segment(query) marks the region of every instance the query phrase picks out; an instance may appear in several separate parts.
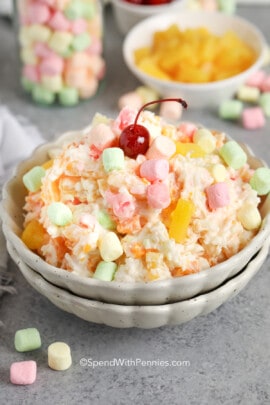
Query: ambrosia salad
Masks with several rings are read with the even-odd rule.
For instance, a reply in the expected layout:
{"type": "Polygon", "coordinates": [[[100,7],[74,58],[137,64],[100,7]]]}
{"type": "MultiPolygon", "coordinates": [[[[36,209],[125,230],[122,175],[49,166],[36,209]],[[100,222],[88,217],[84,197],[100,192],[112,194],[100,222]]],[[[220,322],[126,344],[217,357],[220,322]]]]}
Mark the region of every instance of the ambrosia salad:
{"type": "Polygon", "coordinates": [[[47,162],[33,168],[25,174],[23,180],[28,192],[25,203],[25,218],[22,239],[29,248],[37,253],[48,263],[79,275],[104,280],[122,282],[152,281],[182,276],[202,271],[231,257],[243,248],[256,234],[262,222],[258,208],[260,199],[256,184],[257,173],[248,166],[246,154],[239,144],[225,138],[225,134],[184,122],[175,125],[165,122],[162,118],[147,110],[135,111],[125,106],[115,120],[96,114],[88,131],[79,132],[71,142],[67,142],[60,150],[53,150],[47,162]],[[140,132],[142,125],[150,138],[140,132]]]}

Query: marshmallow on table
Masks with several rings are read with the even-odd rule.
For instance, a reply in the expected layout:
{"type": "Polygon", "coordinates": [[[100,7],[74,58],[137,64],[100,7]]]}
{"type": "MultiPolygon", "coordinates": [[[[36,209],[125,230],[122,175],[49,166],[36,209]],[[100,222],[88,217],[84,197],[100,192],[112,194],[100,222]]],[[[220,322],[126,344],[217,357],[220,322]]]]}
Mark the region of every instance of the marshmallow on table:
{"type": "Polygon", "coordinates": [[[263,81],[261,85],[261,91],[266,92],[270,92],[270,75],[268,75],[263,81]]]}
{"type": "Polygon", "coordinates": [[[239,100],[226,100],[221,103],[221,104],[219,108],[219,115],[222,119],[235,120],[241,117],[241,116],[243,109],[243,103],[239,100]]]}
{"type": "Polygon", "coordinates": [[[48,364],[51,369],[58,371],[64,371],[68,369],[72,364],[72,360],[70,346],[63,342],[55,342],[51,344],[50,344],[48,348],[48,364]]]}
{"type": "Polygon", "coordinates": [[[262,70],[258,70],[250,75],[245,84],[248,86],[253,87],[261,88],[261,86],[266,77],[266,73],[262,70]]]}
{"type": "Polygon", "coordinates": [[[29,385],[34,383],[36,379],[37,370],[37,366],[35,361],[31,360],[27,361],[16,362],[12,363],[10,369],[10,381],[12,384],[19,385],[29,385]]]}
{"type": "Polygon", "coordinates": [[[124,94],[120,97],[118,102],[118,106],[120,110],[126,106],[128,106],[136,110],[140,109],[142,107],[143,103],[141,96],[136,92],[135,91],[133,92],[129,92],[125,94],[124,94]]]}
{"type": "Polygon", "coordinates": [[[26,328],[28,329],[23,329],[16,331],[14,339],[14,343],[15,349],[19,352],[24,352],[28,351],[35,350],[41,347],[41,340],[39,332],[36,328],[26,328]]]}
{"type": "Polygon", "coordinates": [[[242,123],[244,128],[253,130],[254,129],[258,129],[264,127],[265,123],[265,119],[263,111],[261,107],[250,107],[252,108],[247,108],[243,110],[242,115],[242,123]]]}
{"type": "Polygon", "coordinates": [[[244,102],[256,103],[258,100],[260,95],[260,91],[258,88],[245,85],[242,85],[238,90],[236,95],[238,99],[244,102]]]}
{"type": "Polygon", "coordinates": [[[270,91],[262,94],[261,95],[259,99],[259,104],[261,107],[265,116],[268,117],[270,117],[270,91]]]}
{"type": "Polygon", "coordinates": [[[181,104],[177,102],[164,102],[166,103],[162,103],[160,107],[160,115],[167,120],[176,121],[180,119],[182,115],[183,108],[181,104]]]}

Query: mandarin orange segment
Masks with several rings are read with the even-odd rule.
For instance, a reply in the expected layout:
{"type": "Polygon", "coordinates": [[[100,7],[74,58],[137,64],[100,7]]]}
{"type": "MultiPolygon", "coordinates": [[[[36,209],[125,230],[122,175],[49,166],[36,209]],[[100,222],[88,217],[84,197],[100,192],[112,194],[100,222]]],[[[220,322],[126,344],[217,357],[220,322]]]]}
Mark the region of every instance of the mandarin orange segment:
{"type": "Polygon", "coordinates": [[[195,209],[194,205],[192,201],[186,200],[180,198],[177,203],[175,210],[171,213],[171,221],[169,227],[169,234],[170,238],[174,239],[177,243],[181,243],[185,240],[187,233],[188,227],[195,209]]]}
{"type": "Polygon", "coordinates": [[[29,249],[33,250],[37,250],[41,248],[44,243],[47,234],[43,226],[38,221],[34,219],[29,222],[26,226],[21,236],[22,241],[24,242],[29,249]]]}

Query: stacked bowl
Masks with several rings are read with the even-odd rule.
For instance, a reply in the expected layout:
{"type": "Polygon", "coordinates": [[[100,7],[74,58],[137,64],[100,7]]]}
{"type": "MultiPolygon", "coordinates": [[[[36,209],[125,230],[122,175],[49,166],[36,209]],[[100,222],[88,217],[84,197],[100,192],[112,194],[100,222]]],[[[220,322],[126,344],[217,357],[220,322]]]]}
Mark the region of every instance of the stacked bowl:
{"type": "MultiPolygon", "coordinates": [[[[26,161],[20,163],[14,175],[4,186],[1,207],[1,214],[8,251],[25,278],[33,288],[46,297],[56,306],[81,318],[91,322],[100,323],[119,328],[137,327],[144,328],[153,328],[167,325],[180,324],[188,321],[199,315],[207,314],[241,291],[261,267],[267,256],[270,239],[270,196],[262,198],[259,208],[263,219],[261,227],[255,237],[239,252],[225,261],[219,264],[195,274],[160,281],[127,283],[114,281],[110,282],[80,276],[48,264],[39,256],[27,248],[21,239],[24,217],[23,208],[27,191],[22,180],[23,175],[33,166],[42,164],[48,160],[48,152],[54,149],[59,149],[61,145],[74,137],[75,133],[69,133],[62,136],[53,142],[44,144],[36,149],[31,157],[26,161]]],[[[250,149],[246,146],[242,145],[247,154],[249,164],[253,170],[266,164],[262,161],[255,157],[250,149]]]]}

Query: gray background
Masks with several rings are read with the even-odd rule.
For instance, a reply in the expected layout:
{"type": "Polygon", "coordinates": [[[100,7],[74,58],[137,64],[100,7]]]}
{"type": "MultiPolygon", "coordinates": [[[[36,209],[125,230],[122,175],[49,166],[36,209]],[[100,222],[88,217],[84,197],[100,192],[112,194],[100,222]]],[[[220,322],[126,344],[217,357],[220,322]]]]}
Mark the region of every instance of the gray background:
{"type": "MultiPolygon", "coordinates": [[[[0,318],[4,324],[0,329],[0,404],[116,404],[161,404],[165,403],[190,405],[235,404],[261,405],[270,403],[269,373],[270,349],[270,319],[269,315],[270,301],[270,261],[269,257],[260,271],[240,294],[207,316],[196,318],[187,324],[150,330],[132,329],[121,330],[89,323],[57,309],[45,298],[33,290],[26,282],[14,264],[10,261],[9,266],[18,295],[5,295],[0,302],[0,318]],[[182,360],[191,363],[186,367],[137,366],[99,367],[81,367],[79,362],[82,357],[99,361],[118,359],[135,360],[182,360]],[[63,340],[72,347],[73,365],[67,372],[56,372],[48,368],[46,354],[47,345],[56,340],[63,340]],[[15,386],[9,383],[9,367],[12,362],[34,358],[38,363],[37,381],[31,386],[15,386]],[[42,349],[31,353],[16,353],[13,344],[14,334],[19,328],[38,327],[43,341],[42,349]]],[[[102,90],[94,99],[85,102],[74,108],[67,109],[59,107],[43,108],[33,104],[23,95],[18,82],[18,67],[16,55],[16,41],[10,23],[6,20],[0,20],[0,103],[8,106],[14,114],[25,116],[36,125],[48,140],[67,130],[80,128],[90,123],[93,114],[98,111],[113,117],[117,114],[117,101],[120,95],[135,88],[138,84],[125,67],[121,52],[122,39],[116,27],[109,7],[105,14],[105,53],[107,64],[106,80],[102,90]]],[[[270,119],[263,130],[246,132],[238,123],[221,122],[215,111],[203,110],[185,111],[184,119],[200,122],[209,127],[225,130],[237,140],[249,143],[257,155],[270,162],[270,119]]],[[[238,13],[259,26],[270,43],[269,17],[270,6],[239,6],[238,13]]]]}

